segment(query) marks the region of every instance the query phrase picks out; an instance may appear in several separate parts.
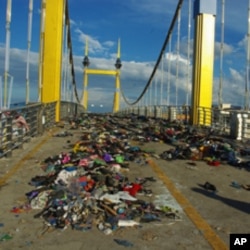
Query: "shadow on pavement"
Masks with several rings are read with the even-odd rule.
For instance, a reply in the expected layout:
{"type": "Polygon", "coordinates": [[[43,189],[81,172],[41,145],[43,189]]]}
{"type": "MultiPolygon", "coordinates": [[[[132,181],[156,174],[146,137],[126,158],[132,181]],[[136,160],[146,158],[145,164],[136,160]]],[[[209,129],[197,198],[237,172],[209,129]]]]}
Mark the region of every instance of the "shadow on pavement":
{"type": "Polygon", "coordinates": [[[210,198],[218,200],[228,205],[245,213],[250,214],[250,204],[249,202],[245,202],[232,199],[223,197],[218,194],[218,192],[216,193],[205,190],[201,188],[191,188],[192,191],[205,195],[210,198]]]}

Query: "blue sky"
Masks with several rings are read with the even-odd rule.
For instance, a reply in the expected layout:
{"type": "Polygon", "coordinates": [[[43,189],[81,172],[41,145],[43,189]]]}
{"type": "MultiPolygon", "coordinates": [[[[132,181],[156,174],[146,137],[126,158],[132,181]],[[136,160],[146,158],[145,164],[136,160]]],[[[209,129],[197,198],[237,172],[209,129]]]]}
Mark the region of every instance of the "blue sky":
{"type": "MultiPolygon", "coordinates": [[[[118,39],[121,39],[121,58],[122,62],[121,77],[122,88],[127,98],[132,102],[138,97],[146,84],[155,64],[169,28],[178,0],[128,0],[124,1],[110,0],[69,0],[69,8],[71,23],[71,31],[77,87],[80,97],[82,93],[83,72],[82,65],[86,36],[89,42],[89,58],[91,63],[90,68],[102,68],[113,69],[116,57],[118,39]]],[[[247,19],[248,1],[244,0],[237,1],[233,0],[225,0],[225,17],[223,71],[223,102],[243,105],[246,65],[246,38],[248,27],[247,19]]],[[[11,102],[20,102],[25,100],[25,85],[27,50],[28,8],[28,0],[12,0],[10,56],[10,73],[14,78],[11,102]]],[[[178,105],[184,104],[186,93],[190,93],[191,83],[188,88],[186,78],[187,68],[188,0],[184,0],[182,11],[180,29],[181,28],[179,57],[176,56],[177,26],[173,32],[172,47],[171,53],[168,47],[166,52],[171,54],[171,72],[167,68],[167,58],[164,62],[164,72],[162,77],[162,71],[159,71],[158,76],[155,80],[157,84],[158,101],[154,100],[158,105],[161,80],[163,84],[163,104],[166,104],[168,74],[171,74],[171,87],[170,104],[175,104],[175,83],[176,77],[175,68],[177,57],[179,62],[178,89],[178,105]]],[[[112,111],[114,84],[114,78],[105,76],[89,76],[89,107],[93,109],[102,107],[103,111],[112,111]]],[[[41,0],[34,0],[30,65],[31,101],[37,101],[38,81],[38,57],[40,22],[40,14],[41,0]]],[[[214,74],[214,102],[217,102],[218,88],[220,73],[221,9],[221,0],[217,0],[215,61],[214,74]]],[[[0,76],[4,73],[5,47],[5,24],[6,0],[0,0],[0,76]]],[[[194,23],[193,17],[191,23],[191,58],[192,60],[194,23]]],[[[152,100],[155,95],[152,88],[152,100]]]]}

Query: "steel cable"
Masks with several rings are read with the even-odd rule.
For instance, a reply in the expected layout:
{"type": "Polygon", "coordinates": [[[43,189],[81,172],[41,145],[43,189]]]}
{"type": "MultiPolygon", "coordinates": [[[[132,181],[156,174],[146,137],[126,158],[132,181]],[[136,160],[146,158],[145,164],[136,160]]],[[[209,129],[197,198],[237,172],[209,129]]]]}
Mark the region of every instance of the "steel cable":
{"type": "Polygon", "coordinates": [[[73,53],[71,38],[70,25],[69,11],[68,6],[68,1],[66,1],[65,14],[66,21],[68,29],[67,43],[69,50],[69,61],[71,65],[71,69],[72,83],[74,90],[74,94],[78,104],[79,103],[80,103],[76,86],[76,80],[74,68],[73,53]]]}
{"type": "Polygon", "coordinates": [[[153,70],[146,85],[144,89],[140,95],[137,99],[137,100],[131,103],[129,102],[125,96],[123,91],[122,88],[120,88],[121,94],[124,100],[127,105],[134,105],[138,103],[144,95],[150,85],[158,67],[161,61],[162,56],[167,46],[173,30],[181,8],[183,3],[183,0],[179,0],[179,1],[176,8],[175,13],[173,18],[169,29],[166,37],[159,55],[153,70]]]}

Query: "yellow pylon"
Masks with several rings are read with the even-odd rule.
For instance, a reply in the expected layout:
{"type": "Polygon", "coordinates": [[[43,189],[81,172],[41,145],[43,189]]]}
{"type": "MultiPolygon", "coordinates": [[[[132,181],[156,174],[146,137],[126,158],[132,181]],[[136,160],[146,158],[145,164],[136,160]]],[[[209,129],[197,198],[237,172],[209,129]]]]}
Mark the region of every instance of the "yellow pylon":
{"type": "Polygon", "coordinates": [[[215,26],[216,4],[216,0],[195,0],[194,6],[195,24],[195,31],[194,52],[193,75],[192,105],[191,118],[191,123],[194,125],[211,125],[212,94],[213,84],[213,77],[214,55],[215,26]]]}
{"type": "Polygon", "coordinates": [[[65,2],[64,0],[58,1],[43,0],[42,3],[45,10],[44,32],[42,31],[41,37],[43,44],[41,53],[40,57],[42,58],[42,65],[40,74],[42,79],[40,88],[39,93],[41,103],[47,103],[56,102],[56,115],[55,120],[58,121],[60,120],[60,110],[61,88],[62,53],[63,39],[63,26],[64,22],[65,2]]]}
{"type": "Polygon", "coordinates": [[[89,74],[96,75],[108,75],[115,76],[116,79],[115,84],[115,89],[113,105],[113,113],[118,112],[120,107],[120,69],[122,65],[120,59],[120,40],[118,41],[118,45],[117,58],[115,66],[116,68],[115,70],[99,69],[92,69],[88,68],[88,67],[90,63],[88,57],[88,43],[86,38],[85,54],[83,62],[84,69],[83,74],[84,72],[83,92],[82,104],[85,110],[86,113],[88,109],[88,76],[89,74]]]}

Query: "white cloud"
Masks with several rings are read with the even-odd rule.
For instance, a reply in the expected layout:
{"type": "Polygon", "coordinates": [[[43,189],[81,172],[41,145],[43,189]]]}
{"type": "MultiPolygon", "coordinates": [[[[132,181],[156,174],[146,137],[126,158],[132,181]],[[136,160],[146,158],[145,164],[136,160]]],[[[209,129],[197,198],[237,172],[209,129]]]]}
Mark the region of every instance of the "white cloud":
{"type": "Polygon", "coordinates": [[[70,26],[72,27],[73,26],[77,26],[77,24],[74,20],[70,19],[70,26]]]}
{"type": "MultiPolygon", "coordinates": [[[[121,76],[121,86],[127,99],[131,102],[135,101],[144,88],[152,72],[154,66],[154,62],[122,61],[121,76]]],[[[90,75],[89,82],[89,104],[93,103],[97,106],[102,104],[107,109],[112,110],[113,101],[113,97],[115,89],[115,81],[114,77],[99,76],[95,77],[90,75]]],[[[230,73],[224,80],[223,99],[227,102],[241,103],[244,90],[244,73],[241,72],[233,68],[230,68],[230,73]]],[[[178,57],[180,62],[179,69],[180,73],[178,81],[178,98],[181,103],[181,98],[185,98],[187,91],[187,79],[186,81],[187,60],[183,57],[179,56],[179,57],[172,53],[168,53],[166,57],[171,60],[173,68],[170,73],[171,87],[171,101],[173,105],[175,103],[176,79],[175,71],[174,69],[176,65],[175,63],[178,57]]],[[[10,71],[14,78],[14,83],[13,87],[16,89],[25,89],[25,76],[27,53],[23,50],[14,48],[16,49],[11,49],[11,61],[10,59],[11,67],[10,71]]],[[[31,54],[31,62],[32,72],[30,78],[32,90],[32,95],[36,96],[36,91],[38,79],[37,69],[38,63],[38,54],[33,52],[31,54]]],[[[75,71],[77,80],[78,94],[81,98],[82,93],[83,77],[83,69],[81,63],[83,57],[75,56],[74,59],[75,71]]],[[[108,59],[90,57],[91,67],[103,69],[115,69],[114,65],[115,61],[114,58],[108,59]]],[[[166,104],[166,93],[168,77],[168,73],[167,62],[164,68],[164,101],[166,104]]],[[[0,59],[2,71],[3,73],[4,52],[4,48],[0,47],[0,59]]],[[[218,79],[215,79],[214,88],[214,98],[217,102],[218,88],[218,79]]],[[[158,73],[157,72],[158,92],[160,91],[161,75],[161,67],[158,73]]],[[[18,96],[14,97],[22,100],[21,95],[25,98],[25,91],[19,91],[18,96]]],[[[188,91],[190,95],[191,84],[188,84],[188,91]]],[[[125,105],[123,100],[121,97],[121,106],[125,105]]],[[[30,99],[34,100],[34,96],[30,99]]]]}
{"type": "Polygon", "coordinates": [[[112,41],[106,41],[103,43],[105,47],[110,47],[111,48],[116,44],[112,41]]]}
{"type": "Polygon", "coordinates": [[[79,42],[83,44],[83,45],[86,44],[86,39],[88,43],[88,51],[89,53],[100,52],[101,50],[101,53],[104,49],[100,42],[97,39],[93,38],[90,36],[84,33],[79,29],[78,28],[74,31],[78,34],[78,38],[79,42]]]}
{"type": "MultiPolygon", "coordinates": [[[[235,69],[231,68],[229,68],[229,74],[227,77],[223,77],[222,82],[222,99],[223,103],[229,103],[235,105],[241,105],[241,107],[244,103],[245,86],[245,80],[244,73],[240,72],[235,69]]],[[[213,98],[215,103],[219,102],[218,101],[219,87],[219,83],[221,79],[215,77],[214,81],[213,92],[213,98]]]]}
{"type": "Polygon", "coordinates": [[[83,46],[85,51],[86,41],[87,39],[88,47],[88,51],[89,55],[94,55],[103,54],[110,55],[106,52],[109,52],[110,48],[111,48],[116,44],[112,41],[107,41],[101,42],[96,38],[86,34],[83,32],[78,28],[77,27],[74,31],[78,36],[78,40],[83,46]]]}
{"type": "Polygon", "coordinates": [[[234,51],[235,50],[232,45],[224,43],[223,44],[222,46],[220,42],[215,42],[215,57],[218,58],[220,57],[221,50],[223,52],[223,56],[226,56],[232,54],[234,51]]]}
{"type": "Polygon", "coordinates": [[[144,81],[148,79],[153,69],[153,68],[152,64],[145,62],[146,63],[138,62],[123,62],[122,70],[121,71],[122,78],[127,79],[134,79],[135,81],[138,79],[144,80],[144,81]]]}
{"type": "Polygon", "coordinates": [[[172,53],[166,53],[165,58],[168,60],[177,62],[176,61],[178,60],[179,63],[185,64],[189,64],[188,60],[180,55],[179,55],[172,53]]]}
{"type": "MultiPolygon", "coordinates": [[[[226,9],[226,21],[225,38],[230,37],[231,31],[233,30],[237,31],[238,36],[234,38],[234,43],[230,44],[226,38],[223,47],[225,59],[224,63],[231,63],[224,77],[224,84],[223,95],[226,101],[231,102],[237,100],[241,100],[244,93],[244,73],[242,69],[244,62],[237,68],[235,64],[240,56],[243,61],[247,38],[246,35],[239,34],[239,28],[243,33],[247,31],[247,13],[241,13],[240,8],[246,10],[247,5],[246,1],[230,1],[230,6],[235,6],[235,8],[226,9]]],[[[93,23],[92,29],[89,29],[91,24],[84,21],[76,21],[71,19],[72,37],[74,56],[74,63],[78,89],[80,94],[82,92],[83,72],[82,60],[83,60],[86,38],[88,38],[88,45],[90,64],[90,68],[111,69],[115,69],[114,66],[117,54],[117,41],[100,37],[98,37],[89,33],[98,22],[93,23]]],[[[167,29],[172,18],[177,4],[177,0],[144,0],[142,5],[141,1],[133,0],[120,1],[118,5],[123,5],[128,10],[121,13],[123,19],[130,18],[135,24],[142,23],[151,31],[145,31],[153,38],[152,29],[157,29],[161,26],[167,29]]],[[[125,95],[132,103],[139,95],[145,86],[152,72],[155,62],[153,61],[123,59],[127,54],[122,52],[121,82],[125,95]]],[[[172,96],[172,101],[174,104],[176,81],[176,62],[179,62],[178,90],[180,95],[179,100],[186,95],[187,88],[190,93],[191,83],[187,86],[187,82],[186,78],[188,61],[187,58],[187,39],[182,37],[180,48],[180,55],[176,55],[176,51],[166,53],[166,61],[164,65],[164,96],[166,96],[166,91],[168,76],[170,74],[172,96]],[[168,73],[168,63],[167,59],[171,61],[171,69],[168,73]]],[[[105,107],[113,106],[114,78],[103,76],[93,77],[91,76],[89,80],[89,93],[90,103],[103,103],[105,107]]],[[[17,48],[10,49],[10,71],[14,78],[14,85],[24,89],[25,81],[27,51],[17,48]]],[[[31,72],[30,78],[32,86],[36,87],[38,74],[38,53],[31,52],[30,56],[31,72]]],[[[4,72],[4,45],[0,43],[0,71],[4,72]]],[[[217,60],[219,58],[220,48],[219,36],[215,44],[215,54],[217,60]]],[[[215,77],[214,84],[214,99],[217,100],[218,86],[219,79],[215,77]]],[[[157,74],[158,87],[160,86],[161,76],[161,65],[157,74]]],[[[159,50],[156,45],[151,44],[151,39],[145,42],[149,42],[148,48],[155,47],[156,55],[159,50]]],[[[218,13],[216,18],[217,28],[219,28],[220,18],[220,9],[218,9],[218,13]]],[[[193,39],[190,42],[190,51],[191,61],[193,54],[193,39]]],[[[184,5],[182,15],[187,15],[187,10],[184,5]]],[[[105,20],[98,20],[101,27],[105,22],[105,20]]],[[[134,34],[139,36],[141,33],[136,30],[134,34]]],[[[130,42],[127,46],[131,49],[130,42]]],[[[21,90],[19,95],[24,95],[21,90]]],[[[162,38],[156,37],[158,41],[162,38]]],[[[137,51],[132,51],[131,53],[137,53],[137,51]]],[[[133,54],[135,58],[139,55],[133,54]]],[[[117,5],[117,0],[113,2],[117,5]]],[[[192,73],[190,68],[190,78],[192,73]]],[[[149,52],[144,50],[145,54],[149,52]]],[[[188,2],[184,0],[184,4],[188,2]]],[[[105,23],[108,24],[109,20],[105,23]]]]}
{"type": "Polygon", "coordinates": [[[244,76],[239,72],[232,68],[228,69],[230,70],[230,78],[233,84],[234,83],[243,83],[244,81],[244,76]]]}

